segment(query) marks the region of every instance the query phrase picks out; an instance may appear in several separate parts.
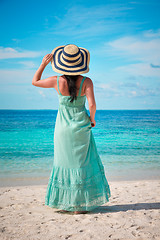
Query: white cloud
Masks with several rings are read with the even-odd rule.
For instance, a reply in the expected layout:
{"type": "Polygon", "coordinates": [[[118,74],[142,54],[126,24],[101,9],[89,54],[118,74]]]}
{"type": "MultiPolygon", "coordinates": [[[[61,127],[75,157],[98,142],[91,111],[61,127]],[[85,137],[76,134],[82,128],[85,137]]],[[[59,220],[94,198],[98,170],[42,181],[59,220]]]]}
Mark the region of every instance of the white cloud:
{"type": "Polygon", "coordinates": [[[131,59],[135,60],[139,60],[145,62],[152,63],[156,65],[158,65],[160,62],[160,39],[139,39],[136,37],[124,37],[107,43],[106,46],[107,47],[110,49],[109,52],[111,54],[124,56],[131,57],[131,59]]]}
{"type": "Polygon", "coordinates": [[[155,96],[159,96],[159,94],[160,88],[148,87],[138,82],[130,83],[132,82],[117,82],[113,81],[107,84],[98,84],[97,89],[99,89],[98,93],[100,93],[100,96],[107,97],[118,97],[133,98],[142,97],[155,96]]]}
{"type": "Polygon", "coordinates": [[[118,91],[118,88],[116,86],[115,87],[113,83],[109,83],[111,84],[99,84],[98,86],[103,89],[103,90],[108,91],[115,93],[119,92],[118,91]]]}
{"type": "MultiPolygon", "coordinates": [[[[36,70],[32,68],[35,66],[31,65],[35,63],[29,62],[22,62],[22,64],[26,64],[27,68],[26,69],[0,69],[0,84],[9,84],[13,85],[18,84],[25,84],[27,83],[32,84],[32,80],[34,75],[36,71],[36,70]],[[30,68],[29,70],[28,68],[29,66],[30,68]]],[[[41,78],[42,79],[46,78],[52,74],[53,74],[51,67],[51,65],[47,65],[46,69],[43,72],[41,78]]]]}
{"type": "Polygon", "coordinates": [[[15,69],[0,69],[0,77],[1,75],[0,82],[2,84],[23,84],[28,83],[32,84],[32,80],[35,73],[35,70],[15,69]]]}
{"type": "Polygon", "coordinates": [[[19,58],[33,58],[38,57],[44,55],[44,52],[38,52],[34,51],[22,50],[19,49],[17,50],[13,48],[7,47],[5,48],[1,46],[0,49],[0,59],[4,59],[19,58]]]}
{"type": "MultiPolygon", "coordinates": [[[[72,36],[76,38],[83,38],[84,36],[89,38],[92,36],[97,36],[100,34],[107,35],[115,30],[117,32],[122,30],[119,29],[129,29],[128,23],[124,21],[119,21],[119,17],[123,16],[123,17],[127,15],[129,11],[133,9],[132,7],[126,7],[125,4],[108,4],[106,5],[101,5],[85,7],[80,5],[73,6],[73,7],[67,10],[65,15],[61,16],[48,16],[47,23],[54,23],[51,25],[46,27],[46,31],[40,34],[52,34],[72,36]]],[[[130,23],[130,25],[137,25],[137,23],[130,23]]]]}
{"type": "Polygon", "coordinates": [[[155,31],[151,29],[149,30],[143,32],[143,33],[145,37],[152,38],[157,38],[158,37],[159,39],[160,35],[160,29],[159,29],[156,31],[155,31]]]}
{"type": "MultiPolygon", "coordinates": [[[[4,69],[0,69],[0,84],[4,85],[8,84],[12,85],[31,84],[33,87],[32,82],[32,80],[34,75],[36,71],[36,70],[32,68],[34,68],[33,64],[35,64],[31,61],[26,61],[22,62],[18,62],[24,64],[28,67],[27,68],[19,69],[8,69],[10,68],[4,69]],[[31,69],[28,69],[29,68],[31,69]]],[[[48,64],[42,74],[41,79],[44,79],[52,75],[53,75],[54,72],[52,70],[51,64],[48,64]]],[[[37,68],[38,70],[38,67],[37,68]]]]}
{"type": "Polygon", "coordinates": [[[28,68],[32,68],[36,66],[34,62],[32,61],[18,61],[20,62],[16,62],[22,64],[26,67],[28,68]]]}
{"type": "Polygon", "coordinates": [[[111,82],[107,84],[99,84],[97,85],[98,93],[98,95],[99,93],[102,98],[102,96],[105,97],[114,97],[125,96],[125,95],[124,91],[121,90],[116,82],[111,82]]]}
{"type": "Polygon", "coordinates": [[[128,36],[124,37],[108,42],[106,42],[101,50],[101,53],[109,55],[115,58],[121,59],[121,60],[120,64],[124,60],[130,62],[128,63],[132,62],[134,63],[122,65],[115,68],[114,71],[120,70],[122,74],[123,73],[126,73],[131,74],[134,76],[155,77],[159,77],[160,75],[160,68],[159,70],[160,62],[160,29],[156,30],[158,31],[153,31],[151,30],[145,31],[140,34],[136,36],[128,36]]]}
{"type": "Polygon", "coordinates": [[[14,39],[11,40],[17,43],[21,42],[21,39],[12,38],[14,39]]]}
{"type": "Polygon", "coordinates": [[[160,77],[160,70],[159,68],[155,68],[151,67],[151,65],[150,64],[142,63],[138,63],[136,64],[130,64],[123,66],[117,67],[116,70],[117,71],[125,72],[130,74],[142,77],[142,76],[147,77],[160,77]]]}

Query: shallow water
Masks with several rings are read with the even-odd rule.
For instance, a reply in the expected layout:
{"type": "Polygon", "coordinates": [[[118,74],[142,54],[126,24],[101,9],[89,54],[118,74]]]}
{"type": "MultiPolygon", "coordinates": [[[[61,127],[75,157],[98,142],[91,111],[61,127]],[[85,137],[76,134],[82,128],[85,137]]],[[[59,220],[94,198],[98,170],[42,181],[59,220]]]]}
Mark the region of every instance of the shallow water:
{"type": "MultiPolygon", "coordinates": [[[[126,180],[149,179],[160,179],[160,110],[96,110],[96,127],[92,129],[96,141],[97,149],[105,168],[107,180],[126,180]]],[[[0,110],[0,184],[1,186],[9,183],[13,185],[17,181],[21,182],[44,183],[46,184],[48,180],[52,166],[54,157],[54,127],[57,114],[57,110],[0,110]]]]}

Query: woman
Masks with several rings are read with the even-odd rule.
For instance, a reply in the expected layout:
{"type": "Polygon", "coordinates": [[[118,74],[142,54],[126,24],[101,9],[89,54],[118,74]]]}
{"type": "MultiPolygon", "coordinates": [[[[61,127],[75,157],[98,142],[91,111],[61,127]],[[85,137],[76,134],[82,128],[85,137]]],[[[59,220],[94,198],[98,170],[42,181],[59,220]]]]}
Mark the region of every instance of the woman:
{"type": "Polygon", "coordinates": [[[54,158],[53,165],[49,180],[45,198],[45,204],[53,208],[61,209],[60,212],[86,213],[108,201],[111,195],[110,188],[107,181],[102,163],[97,150],[93,134],[91,128],[96,126],[95,115],[96,109],[96,105],[93,88],[93,83],[91,79],[80,74],[89,72],[89,67],[90,55],[87,49],[78,47],[72,44],[67,44],[69,45],[56,47],[51,54],[47,54],[43,59],[41,64],[34,76],[32,82],[34,86],[46,88],[55,88],[58,94],[59,102],[59,107],[56,120],[54,134],[54,158]],[[43,71],[45,67],[51,60],[52,69],[56,72],[64,75],[58,76],[53,76],[46,79],[40,80],[43,71]],[[85,106],[86,96],[88,101],[90,116],[88,114],[85,106]]]}

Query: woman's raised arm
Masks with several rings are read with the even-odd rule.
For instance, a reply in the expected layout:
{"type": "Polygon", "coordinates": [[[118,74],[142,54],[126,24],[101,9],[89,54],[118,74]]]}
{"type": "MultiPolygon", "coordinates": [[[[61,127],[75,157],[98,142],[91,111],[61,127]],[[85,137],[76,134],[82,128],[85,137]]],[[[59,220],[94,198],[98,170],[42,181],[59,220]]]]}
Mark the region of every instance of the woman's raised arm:
{"type": "Polygon", "coordinates": [[[53,56],[52,54],[49,54],[45,55],[40,66],[36,72],[32,80],[32,85],[39,87],[46,88],[54,88],[56,84],[57,77],[56,76],[52,76],[48,78],[44,79],[41,80],[41,76],[44,70],[47,65],[51,60],[53,56]]]}

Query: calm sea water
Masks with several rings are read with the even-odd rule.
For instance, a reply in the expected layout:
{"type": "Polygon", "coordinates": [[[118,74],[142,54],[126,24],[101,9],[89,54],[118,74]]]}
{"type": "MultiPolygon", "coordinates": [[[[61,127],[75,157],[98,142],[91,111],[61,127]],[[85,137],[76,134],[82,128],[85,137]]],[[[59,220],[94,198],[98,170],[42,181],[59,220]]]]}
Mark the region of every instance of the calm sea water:
{"type": "MultiPolygon", "coordinates": [[[[127,180],[156,179],[160,179],[160,110],[96,110],[96,127],[92,129],[97,146],[98,151],[105,169],[108,181],[127,180]]],[[[54,156],[54,132],[55,122],[58,110],[0,110],[0,185],[33,184],[47,184],[52,167],[54,156]]]]}

